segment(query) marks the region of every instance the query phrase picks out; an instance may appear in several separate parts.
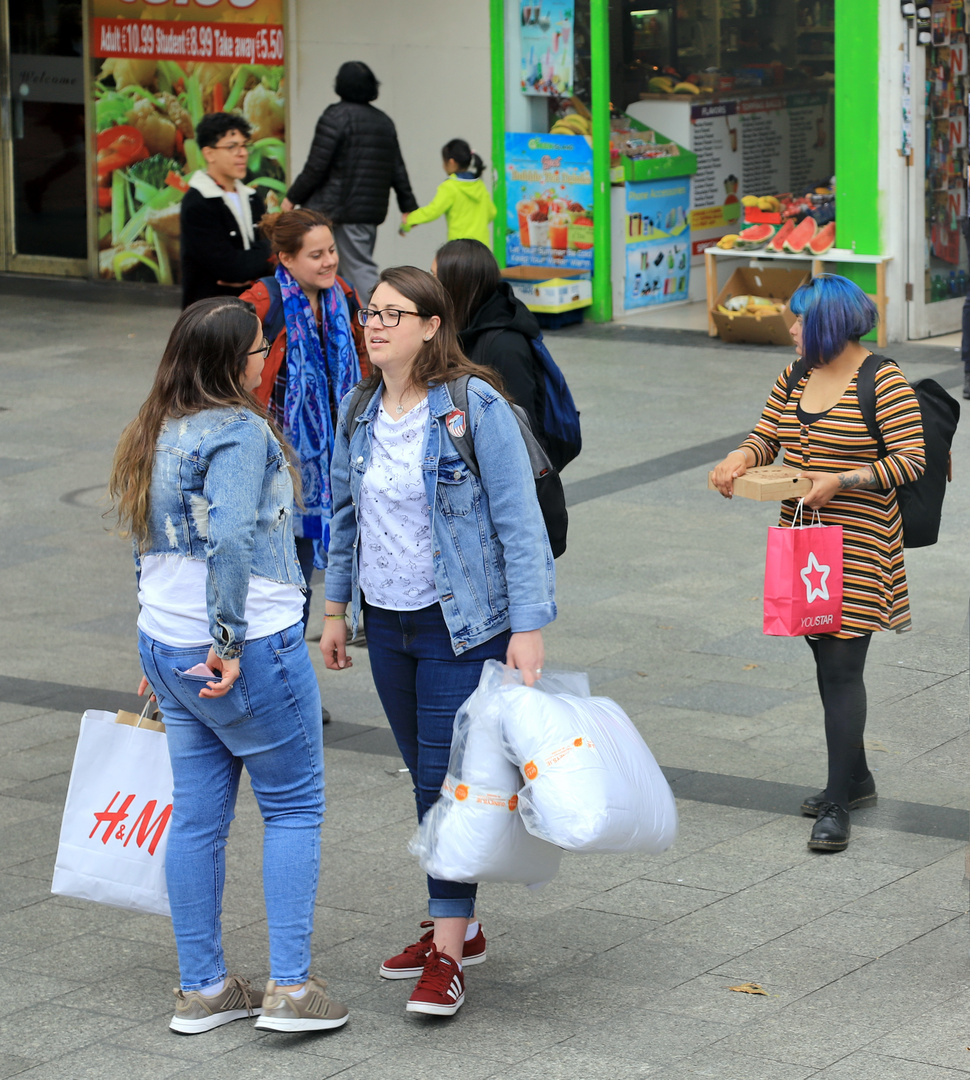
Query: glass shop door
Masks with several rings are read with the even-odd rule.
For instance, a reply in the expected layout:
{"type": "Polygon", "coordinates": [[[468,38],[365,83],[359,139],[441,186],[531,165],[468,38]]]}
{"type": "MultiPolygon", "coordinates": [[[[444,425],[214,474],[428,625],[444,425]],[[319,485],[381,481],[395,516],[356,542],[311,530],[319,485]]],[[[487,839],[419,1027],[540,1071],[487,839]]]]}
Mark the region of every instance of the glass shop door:
{"type": "Polygon", "coordinates": [[[17,272],[85,276],[88,272],[88,209],[86,166],[83,4],[78,0],[0,0],[0,193],[0,269],[17,272]]]}

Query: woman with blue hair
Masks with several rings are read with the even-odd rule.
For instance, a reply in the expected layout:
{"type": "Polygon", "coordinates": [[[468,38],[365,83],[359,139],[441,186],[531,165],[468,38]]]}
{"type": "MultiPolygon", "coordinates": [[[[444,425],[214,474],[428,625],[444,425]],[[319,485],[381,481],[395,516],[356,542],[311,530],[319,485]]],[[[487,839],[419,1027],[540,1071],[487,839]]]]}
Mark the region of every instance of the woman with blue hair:
{"type": "MultiPolygon", "coordinates": [[[[817,818],[807,845],[817,851],[839,851],[849,846],[849,810],[876,803],[876,789],[862,745],[867,713],[864,668],[871,633],[878,630],[906,631],[911,625],[897,486],[919,479],[926,462],[919,403],[901,371],[892,360],[881,364],[875,372],[876,420],[887,450],[883,457],[864,420],[857,390],[858,372],[870,352],[860,340],[874,328],[878,317],[874,303],[854,283],[838,275],[819,275],[797,290],[789,303],[796,319],[790,331],[802,363],[789,365],[778,377],[756,428],[714,471],[714,483],[724,497],[733,496],[733,481],[751,467],[769,464],[783,451],[785,464],[796,468],[813,483],[804,505],[819,512],[823,524],[843,527],[843,609],[839,632],[809,636],[824,713],[828,763],[827,787],[801,804],[802,813],[817,818]]],[[[784,502],[780,524],[792,524],[797,499],[784,502]]]]}

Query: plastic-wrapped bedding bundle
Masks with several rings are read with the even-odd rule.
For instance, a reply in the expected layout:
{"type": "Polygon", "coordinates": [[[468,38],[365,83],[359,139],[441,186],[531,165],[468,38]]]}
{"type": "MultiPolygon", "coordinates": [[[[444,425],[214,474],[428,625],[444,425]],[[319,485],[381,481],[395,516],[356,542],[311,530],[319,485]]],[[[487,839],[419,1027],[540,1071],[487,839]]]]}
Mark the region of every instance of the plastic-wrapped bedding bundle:
{"type": "Polygon", "coordinates": [[[503,754],[495,724],[484,724],[481,713],[486,694],[480,686],[460,708],[456,718],[448,772],[438,801],[429,809],[409,845],[426,874],[445,881],[489,881],[538,885],[550,881],[558,871],[563,851],[529,834],[516,810],[521,779],[518,769],[503,754]]]}
{"type": "Polygon", "coordinates": [[[529,833],[569,851],[610,853],[631,852],[659,853],[673,844],[677,829],[676,805],[668,783],[646,744],[624,712],[611,699],[554,692],[562,678],[549,672],[535,688],[506,684],[489,695],[489,717],[499,721],[503,750],[522,770],[527,782],[519,792],[518,811],[529,833]]]}

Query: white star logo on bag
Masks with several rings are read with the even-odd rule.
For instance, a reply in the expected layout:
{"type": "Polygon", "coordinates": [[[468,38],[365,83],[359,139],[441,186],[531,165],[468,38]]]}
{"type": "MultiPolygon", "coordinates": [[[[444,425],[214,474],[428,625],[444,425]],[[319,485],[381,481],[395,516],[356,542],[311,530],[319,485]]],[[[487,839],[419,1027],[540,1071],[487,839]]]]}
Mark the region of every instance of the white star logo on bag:
{"type": "Polygon", "coordinates": [[[811,603],[816,599],[829,601],[829,594],[827,582],[831,567],[827,565],[819,565],[814,552],[810,552],[807,565],[800,571],[800,575],[806,587],[806,603],[811,603]],[[814,584],[813,575],[819,575],[818,584],[814,584]]]}

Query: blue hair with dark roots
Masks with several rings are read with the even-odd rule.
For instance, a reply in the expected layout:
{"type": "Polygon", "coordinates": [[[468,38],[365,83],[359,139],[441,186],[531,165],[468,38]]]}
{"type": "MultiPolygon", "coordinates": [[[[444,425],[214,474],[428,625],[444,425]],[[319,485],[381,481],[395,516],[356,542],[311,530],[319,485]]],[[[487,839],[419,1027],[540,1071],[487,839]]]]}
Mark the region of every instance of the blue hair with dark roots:
{"type": "Polygon", "coordinates": [[[803,359],[810,368],[827,363],[839,355],[850,342],[856,342],[874,328],[878,319],[877,308],[871,299],[853,282],[842,276],[822,273],[797,289],[790,300],[790,310],[802,319],[802,335],[803,359]]]}

